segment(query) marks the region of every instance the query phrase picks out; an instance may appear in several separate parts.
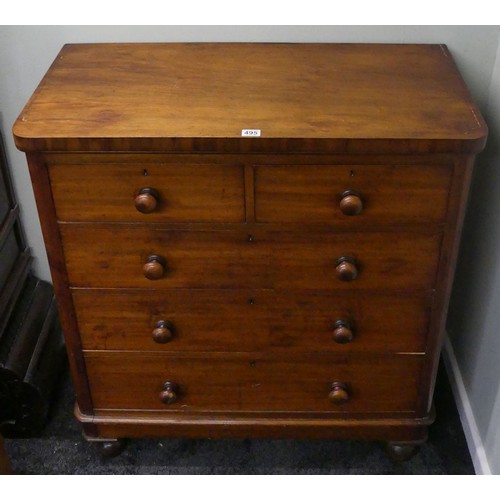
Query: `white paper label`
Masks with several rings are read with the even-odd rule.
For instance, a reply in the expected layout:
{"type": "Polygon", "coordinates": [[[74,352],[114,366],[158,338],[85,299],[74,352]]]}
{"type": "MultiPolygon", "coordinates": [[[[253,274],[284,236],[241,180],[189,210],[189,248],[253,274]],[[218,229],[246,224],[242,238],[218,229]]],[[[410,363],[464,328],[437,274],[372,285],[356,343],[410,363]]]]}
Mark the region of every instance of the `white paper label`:
{"type": "Polygon", "coordinates": [[[259,129],[242,129],[242,131],[241,135],[245,137],[260,137],[261,135],[261,130],[259,129]]]}

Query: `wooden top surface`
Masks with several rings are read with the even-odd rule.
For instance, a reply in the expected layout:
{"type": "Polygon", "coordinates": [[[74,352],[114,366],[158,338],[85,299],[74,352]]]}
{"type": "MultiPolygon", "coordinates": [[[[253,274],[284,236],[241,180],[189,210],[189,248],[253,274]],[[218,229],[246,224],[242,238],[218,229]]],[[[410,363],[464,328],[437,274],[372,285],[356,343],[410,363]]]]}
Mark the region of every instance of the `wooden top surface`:
{"type": "Polygon", "coordinates": [[[487,128],[477,107],[471,99],[446,47],[441,45],[319,44],[225,44],[83,44],[65,45],[14,125],[16,144],[21,150],[72,151],[147,151],[388,153],[477,152],[484,146],[487,128]],[[241,137],[242,129],[260,129],[261,138],[241,137]]]}

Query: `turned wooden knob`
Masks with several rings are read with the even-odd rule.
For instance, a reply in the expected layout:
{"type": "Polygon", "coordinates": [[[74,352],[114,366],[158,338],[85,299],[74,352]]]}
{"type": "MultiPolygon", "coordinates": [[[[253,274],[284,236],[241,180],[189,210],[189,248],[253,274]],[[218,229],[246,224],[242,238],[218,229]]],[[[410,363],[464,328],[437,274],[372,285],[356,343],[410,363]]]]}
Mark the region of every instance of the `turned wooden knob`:
{"type": "Polygon", "coordinates": [[[159,195],[157,191],[152,188],[146,187],[141,189],[135,198],[134,203],[136,208],[139,212],[147,214],[153,212],[156,208],[158,204],[159,199],[159,195]]]}
{"type": "Polygon", "coordinates": [[[335,342],[339,344],[345,344],[351,342],[353,339],[353,331],[349,321],[345,320],[337,320],[334,324],[333,337],[335,342]]]}
{"type": "Polygon", "coordinates": [[[363,209],[363,202],[360,194],[354,191],[349,190],[345,191],[341,194],[340,209],[343,214],[348,216],[352,216],[357,215],[361,213],[363,209]]]}
{"type": "Polygon", "coordinates": [[[157,280],[163,277],[166,267],[166,263],[164,259],[160,256],[156,255],[152,255],[147,258],[145,263],[143,266],[143,273],[146,278],[150,280],[157,280]]]}
{"type": "Polygon", "coordinates": [[[350,397],[347,387],[345,383],[338,381],[336,381],[331,384],[330,388],[330,392],[328,397],[333,404],[342,404],[348,402],[350,397]]]}
{"type": "Polygon", "coordinates": [[[163,384],[163,389],[160,393],[159,397],[161,402],[166,405],[173,404],[177,399],[177,393],[178,387],[176,383],[168,381],[163,384]]]}
{"type": "Polygon", "coordinates": [[[357,264],[354,258],[348,257],[340,257],[336,262],[336,273],[338,278],[342,281],[351,281],[357,278],[358,272],[357,264]]]}
{"type": "Polygon", "coordinates": [[[174,327],[169,321],[161,320],[156,323],[154,330],[152,332],[152,337],[155,342],[160,344],[164,344],[170,341],[173,337],[174,331],[174,327]]]}

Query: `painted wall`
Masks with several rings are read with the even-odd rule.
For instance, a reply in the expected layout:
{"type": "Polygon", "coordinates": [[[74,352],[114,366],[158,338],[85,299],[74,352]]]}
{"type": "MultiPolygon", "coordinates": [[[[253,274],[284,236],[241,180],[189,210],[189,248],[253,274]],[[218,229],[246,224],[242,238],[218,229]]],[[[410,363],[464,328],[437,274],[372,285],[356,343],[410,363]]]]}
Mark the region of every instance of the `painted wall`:
{"type": "Polygon", "coordinates": [[[63,44],[68,43],[113,42],[225,41],[246,42],[334,42],[397,43],[443,43],[447,44],[474,97],[483,111],[490,128],[489,148],[481,157],[476,169],[464,231],[464,237],[448,323],[451,338],[478,427],[492,471],[500,474],[500,364],[497,360],[500,353],[500,315],[497,311],[500,297],[500,176],[500,27],[496,26],[218,26],[145,26],[137,27],[115,26],[5,26],[0,28],[0,125],[6,145],[27,238],[35,257],[35,269],[40,278],[49,279],[49,271],[25,158],[14,146],[11,134],[12,124],[63,44]]]}

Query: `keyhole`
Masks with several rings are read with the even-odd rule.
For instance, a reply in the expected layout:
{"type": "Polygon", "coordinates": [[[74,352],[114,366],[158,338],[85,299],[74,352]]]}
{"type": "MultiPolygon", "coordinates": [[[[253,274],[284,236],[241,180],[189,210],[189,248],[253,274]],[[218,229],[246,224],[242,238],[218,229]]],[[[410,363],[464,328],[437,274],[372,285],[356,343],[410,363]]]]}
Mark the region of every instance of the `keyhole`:
{"type": "Polygon", "coordinates": [[[143,176],[148,176],[149,174],[149,173],[147,169],[144,169],[143,172],[143,176]]]}

